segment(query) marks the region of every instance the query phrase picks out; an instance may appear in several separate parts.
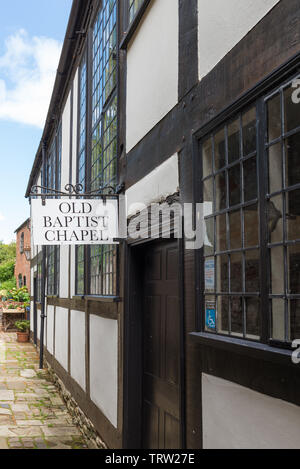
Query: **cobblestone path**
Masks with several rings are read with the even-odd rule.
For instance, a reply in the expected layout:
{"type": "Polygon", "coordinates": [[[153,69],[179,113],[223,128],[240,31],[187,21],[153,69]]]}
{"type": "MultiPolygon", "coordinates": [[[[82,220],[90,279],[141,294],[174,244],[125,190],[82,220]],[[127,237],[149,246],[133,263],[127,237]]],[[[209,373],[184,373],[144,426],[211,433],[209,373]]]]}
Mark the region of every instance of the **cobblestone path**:
{"type": "Polygon", "coordinates": [[[57,392],[55,386],[51,383],[47,372],[38,370],[39,365],[38,356],[34,347],[30,344],[17,344],[15,334],[5,334],[0,331],[0,449],[87,449],[87,443],[78,428],[74,425],[66,407],[57,392]]]}

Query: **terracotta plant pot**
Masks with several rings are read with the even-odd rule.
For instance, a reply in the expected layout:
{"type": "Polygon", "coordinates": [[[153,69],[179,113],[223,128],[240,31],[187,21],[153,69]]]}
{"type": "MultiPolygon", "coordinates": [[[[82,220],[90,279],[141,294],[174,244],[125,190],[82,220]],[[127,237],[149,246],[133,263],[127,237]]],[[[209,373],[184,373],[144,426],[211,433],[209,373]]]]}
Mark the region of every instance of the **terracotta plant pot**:
{"type": "Polygon", "coordinates": [[[17,332],[17,342],[22,343],[27,343],[29,340],[29,333],[27,332],[17,332]]]}

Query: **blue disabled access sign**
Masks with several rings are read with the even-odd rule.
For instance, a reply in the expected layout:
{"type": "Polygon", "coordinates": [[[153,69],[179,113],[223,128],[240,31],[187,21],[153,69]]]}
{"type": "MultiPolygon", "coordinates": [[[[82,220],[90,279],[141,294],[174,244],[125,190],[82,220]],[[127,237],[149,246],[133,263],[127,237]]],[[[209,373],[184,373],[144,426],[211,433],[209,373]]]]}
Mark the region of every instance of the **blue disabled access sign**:
{"type": "Polygon", "coordinates": [[[206,328],[209,330],[216,330],[216,308],[214,303],[207,303],[206,306],[206,328]]]}

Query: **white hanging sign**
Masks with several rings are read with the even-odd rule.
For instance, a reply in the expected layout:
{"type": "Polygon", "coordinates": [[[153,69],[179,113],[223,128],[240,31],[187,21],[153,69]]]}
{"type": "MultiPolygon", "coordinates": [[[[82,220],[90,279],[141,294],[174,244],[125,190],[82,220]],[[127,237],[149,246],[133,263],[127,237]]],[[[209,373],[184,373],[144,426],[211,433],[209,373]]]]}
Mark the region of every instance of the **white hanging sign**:
{"type": "Polygon", "coordinates": [[[31,216],[33,244],[38,246],[65,245],[88,245],[117,244],[114,240],[118,238],[118,200],[108,198],[106,202],[102,199],[85,200],[55,199],[47,199],[44,206],[41,199],[31,199],[31,216]]]}

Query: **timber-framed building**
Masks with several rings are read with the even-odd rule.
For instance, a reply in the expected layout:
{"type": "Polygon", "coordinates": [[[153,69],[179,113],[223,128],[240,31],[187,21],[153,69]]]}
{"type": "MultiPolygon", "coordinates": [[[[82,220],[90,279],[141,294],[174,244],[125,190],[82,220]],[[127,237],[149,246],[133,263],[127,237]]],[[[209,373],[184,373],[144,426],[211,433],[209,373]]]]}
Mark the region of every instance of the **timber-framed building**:
{"type": "MultiPolygon", "coordinates": [[[[98,189],[103,183],[122,188],[130,203],[150,203],[174,197],[180,203],[204,204],[206,233],[202,249],[188,249],[186,239],[128,240],[118,246],[47,247],[47,290],[45,344],[46,359],[109,448],[299,448],[300,398],[300,366],[292,362],[292,342],[300,338],[300,163],[300,107],[297,81],[300,71],[300,1],[294,0],[74,0],[42,140],[34,162],[26,195],[37,184],[60,190],[67,184],[81,183],[86,191],[98,189]]],[[[41,298],[41,249],[32,247],[32,339],[39,345],[41,298]]]]}

